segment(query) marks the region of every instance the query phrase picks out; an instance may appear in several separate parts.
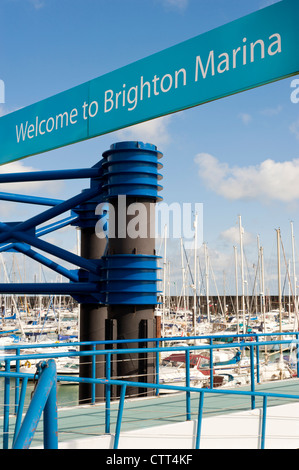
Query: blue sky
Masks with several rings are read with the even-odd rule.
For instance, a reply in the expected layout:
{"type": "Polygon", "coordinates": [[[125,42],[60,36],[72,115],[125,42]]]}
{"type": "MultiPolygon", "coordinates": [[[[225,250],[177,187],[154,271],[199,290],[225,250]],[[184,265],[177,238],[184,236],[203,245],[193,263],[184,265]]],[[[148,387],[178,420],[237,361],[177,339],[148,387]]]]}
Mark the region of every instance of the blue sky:
{"type": "MultiPolygon", "coordinates": [[[[240,214],[245,231],[244,238],[248,281],[255,276],[253,266],[257,264],[257,234],[264,251],[268,287],[273,293],[276,288],[276,229],[280,226],[287,259],[291,257],[290,221],[294,222],[295,241],[299,236],[298,206],[299,202],[299,105],[291,102],[291,83],[294,77],[137,126],[23,160],[12,165],[9,171],[87,167],[95,164],[112,143],[122,140],[142,140],[154,143],[163,154],[163,197],[165,202],[203,203],[203,237],[208,246],[212,268],[217,279],[217,290],[222,293],[224,271],[228,291],[234,295],[234,269],[233,246],[238,244],[237,221],[240,214]]],[[[31,104],[116,69],[277,2],[269,0],[171,0],[0,0],[0,78],[5,82],[5,102],[0,109],[2,115],[31,104]]],[[[5,187],[0,190],[31,192],[63,198],[81,191],[81,183],[60,183],[37,184],[26,187],[5,187]]],[[[1,220],[19,220],[30,215],[36,209],[17,207],[11,203],[0,203],[1,220]]],[[[179,239],[168,243],[173,289],[175,280],[179,289],[179,239]]],[[[68,230],[49,236],[50,241],[75,250],[76,236],[68,230]]]]}

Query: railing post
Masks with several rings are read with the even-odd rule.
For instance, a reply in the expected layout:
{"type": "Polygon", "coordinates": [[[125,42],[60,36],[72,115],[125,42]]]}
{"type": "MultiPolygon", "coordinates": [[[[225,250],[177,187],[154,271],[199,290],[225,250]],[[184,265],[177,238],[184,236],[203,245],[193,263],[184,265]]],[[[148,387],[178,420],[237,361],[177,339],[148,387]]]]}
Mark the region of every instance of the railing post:
{"type": "MultiPolygon", "coordinates": [[[[4,399],[4,409],[3,430],[3,449],[8,449],[9,435],[9,417],[10,395],[10,377],[5,377],[4,399]]],[[[5,372],[10,372],[10,362],[9,360],[5,360],[5,372]]]]}
{"type": "Polygon", "coordinates": [[[196,438],[195,449],[199,449],[200,447],[201,431],[202,425],[203,411],[204,391],[200,392],[199,404],[198,415],[197,431],[196,438]]]}
{"type": "Polygon", "coordinates": [[[43,410],[46,408],[44,430],[48,436],[44,436],[44,444],[53,448],[57,448],[58,444],[57,425],[57,406],[53,407],[56,402],[56,365],[54,360],[51,359],[46,362],[42,362],[38,364],[38,372],[39,376],[36,388],[32,399],[17,436],[13,445],[13,449],[28,449],[31,443],[43,410]],[[46,405],[48,400],[49,400],[48,406],[52,408],[51,413],[46,405]],[[48,427],[51,427],[51,433],[48,428],[48,427]]]}
{"type": "MultiPolygon", "coordinates": [[[[17,376],[17,378],[15,378],[15,413],[16,415],[18,411],[19,395],[19,386],[20,380],[17,376]]],[[[20,359],[16,360],[16,372],[19,373],[20,369],[20,359]]],[[[16,355],[19,356],[20,354],[20,349],[18,346],[16,349],[16,355]]]]}
{"type": "Polygon", "coordinates": [[[28,380],[28,377],[24,377],[22,380],[22,384],[21,391],[20,400],[18,405],[18,409],[17,413],[15,426],[14,439],[13,444],[15,441],[16,437],[18,434],[21,424],[22,416],[25,400],[26,393],[28,380]]]}
{"type": "Polygon", "coordinates": [[[296,336],[297,343],[296,346],[296,358],[297,374],[297,378],[299,378],[299,333],[297,333],[296,336]]]}
{"type": "Polygon", "coordinates": [[[210,352],[210,367],[210,388],[213,389],[213,338],[210,338],[210,347],[211,345],[210,352]]]}
{"type": "Polygon", "coordinates": [[[256,349],[256,369],[257,383],[260,383],[260,375],[259,358],[259,347],[258,343],[259,341],[259,337],[256,332],[255,334],[256,338],[256,344],[257,342],[256,349]]]}
{"type": "MultiPolygon", "coordinates": [[[[186,387],[190,387],[190,349],[186,350],[185,354],[186,370],[185,368],[186,374],[186,387]]],[[[188,421],[191,420],[191,407],[190,398],[191,396],[190,391],[186,391],[186,418],[188,421]]]]}
{"type": "Polygon", "coordinates": [[[264,396],[263,401],[263,408],[262,425],[261,442],[261,449],[264,449],[265,447],[265,440],[266,426],[266,422],[267,404],[267,396],[264,396]]]}
{"type": "MultiPolygon", "coordinates": [[[[110,432],[110,420],[111,400],[111,386],[108,382],[105,386],[106,397],[105,400],[105,431],[108,435],[110,432]]],[[[107,353],[106,356],[106,377],[107,381],[111,381],[111,353],[107,353]]]]}
{"type": "MultiPolygon", "coordinates": [[[[254,392],[255,392],[255,380],[254,361],[254,348],[251,344],[250,346],[250,366],[251,384],[251,391],[254,392]]],[[[252,410],[255,409],[255,395],[251,395],[251,408],[252,410]]]]}
{"type": "Polygon", "coordinates": [[[55,380],[52,385],[49,394],[48,398],[45,405],[44,412],[44,449],[58,449],[58,427],[57,404],[57,381],[55,380]]]}
{"type": "Polygon", "coordinates": [[[120,399],[119,403],[119,407],[117,421],[115,434],[114,443],[114,449],[118,449],[118,448],[120,433],[122,418],[123,413],[125,396],[126,390],[126,385],[124,384],[125,385],[121,385],[120,399]]]}
{"type": "MultiPolygon", "coordinates": [[[[91,374],[92,379],[95,379],[96,377],[96,355],[94,354],[93,353],[91,358],[92,362],[92,371],[91,369],[92,376],[91,374]]],[[[95,405],[95,398],[96,392],[95,394],[96,386],[95,382],[92,382],[91,387],[91,404],[95,405]]],[[[92,351],[95,352],[96,350],[96,345],[94,344],[92,344],[92,351]]]]}
{"type": "MultiPolygon", "coordinates": [[[[159,361],[160,363],[159,356],[160,355],[159,348],[160,342],[158,339],[156,342],[156,347],[157,349],[155,357],[156,361],[156,384],[159,385],[159,361]]],[[[159,394],[159,388],[157,388],[155,392],[156,396],[160,395],[159,394]]]]}

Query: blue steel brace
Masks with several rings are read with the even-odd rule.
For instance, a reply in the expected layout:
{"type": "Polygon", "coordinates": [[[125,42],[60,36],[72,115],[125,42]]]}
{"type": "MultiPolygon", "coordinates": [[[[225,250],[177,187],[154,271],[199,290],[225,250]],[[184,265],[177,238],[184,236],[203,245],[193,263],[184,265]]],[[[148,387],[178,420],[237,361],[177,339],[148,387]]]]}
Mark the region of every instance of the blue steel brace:
{"type": "Polygon", "coordinates": [[[76,298],[80,295],[84,297],[92,296],[93,301],[101,301],[99,294],[100,290],[98,285],[101,262],[94,260],[88,260],[49,243],[39,237],[44,235],[67,225],[76,224],[80,217],[75,211],[76,207],[80,212],[80,206],[94,198],[99,198],[102,192],[101,165],[96,165],[92,168],[79,170],[64,170],[8,174],[0,175],[0,182],[33,181],[42,181],[52,179],[65,179],[94,177],[90,188],[73,197],[66,201],[5,193],[0,193],[0,199],[18,202],[53,206],[48,209],[24,222],[0,223],[0,238],[2,243],[0,251],[14,251],[23,253],[62,275],[71,281],[70,283],[22,283],[14,284],[10,283],[0,284],[1,293],[14,293],[69,294],[76,298]],[[48,254],[55,256],[82,269],[69,270],[45,256],[33,250],[32,246],[48,254]],[[73,210],[72,215],[59,221],[37,229],[37,226],[62,214],[68,210],[73,210]]]}
{"type": "Polygon", "coordinates": [[[161,199],[157,193],[162,189],[158,182],[162,177],[157,171],[163,166],[158,162],[162,155],[154,145],[137,142],[122,142],[111,145],[110,150],[103,153],[103,159],[90,169],[31,172],[0,175],[0,183],[68,179],[91,178],[89,188],[65,201],[0,192],[0,199],[17,202],[53,206],[23,222],[0,223],[0,251],[15,251],[23,253],[66,277],[70,283],[8,283],[0,284],[0,292],[6,293],[70,294],[80,303],[97,303],[107,305],[155,305],[157,301],[157,284],[158,278],[157,255],[128,254],[124,255],[106,255],[98,260],[84,258],[41,239],[43,235],[69,224],[80,228],[96,226],[97,221],[110,215],[105,212],[100,216],[96,216],[96,208],[98,204],[108,201],[121,195],[151,199],[155,202],[161,199]],[[74,265],[78,269],[70,270],[32,249],[32,247],[59,258],[74,265]],[[70,210],[72,215],[45,227],[36,227],[70,210]]]}
{"type": "MultiPolygon", "coordinates": [[[[93,228],[94,230],[99,219],[107,220],[107,213],[97,216],[96,213],[96,209],[99,204],[103,203],[105,194],[103,187],[103,168],[102,170],[103,159],[92,168],[97,170],[96,177],[92,177],[90,183],[90,189],[100,187],[101,191],[93,198],[83,202],[74,208],[71,212],[73,216],[76,216],[75,220],[70,224],[81,229],[88,228],[93,228]]],[[[85,292],[74,294],[73,297],[80,303],[96,303],[105,304],[105,298],[102,289],[102,279],[103,275],[102,271],[103,267],[103,260],[101,259],[97,261],[97,268],[95,273],[90,270],[82,269],[77,270],[78,281],[86,284],[86,288],[85,292]],[[96,293],[91,291],[91,286],[95,285],[97,285],[96,293]]]]}

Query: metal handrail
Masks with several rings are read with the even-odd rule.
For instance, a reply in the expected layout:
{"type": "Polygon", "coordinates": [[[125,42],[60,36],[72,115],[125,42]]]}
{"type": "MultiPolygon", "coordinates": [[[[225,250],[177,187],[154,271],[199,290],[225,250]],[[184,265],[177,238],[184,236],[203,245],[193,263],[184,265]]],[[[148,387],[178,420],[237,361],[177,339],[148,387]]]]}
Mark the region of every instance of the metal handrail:
{"type": "MultiPolygon", "coordinates": [[[[63,379],[75,382],[81,382],[105,384],[108,389],[113,385],[119,385],[121,389],[117,419],[114,440],[114,449],[118,448],[120,436],[122,419],[124,408],[125,396],[126,388],[130,386],[140,386],[139,382],[115,380],[76,378],[70,378],[63,376],[58,376],[54,378],[54,382],[49,385],[49,376],[44,378],[44,382],[40,381],[35,391],[36,401],[32,401],[23,422],[23,426],[19,432],[13,446],[13,449],[28,448],[32,440],[38,420],[42,411],[40,404],[48,405],[44,429],[44,448],[51,449],[58,448],[57,413],[54,398],[56,395],[56,390],[54,386],[56,380],[63,379]]],[[[149,383],[143,383],[142,386],[151,389],[159,389],[185,392],[187,396],[191,392],[199,393],[199,400],[196,437],[195,442],[195,450],[200,448],[203,413],[204,395],[209,393],[227,395],[237,395],[263,398],[262,417],[262,423],[260,441],[260,448],[265,449],[267,400],[269,397],[299,400],[299,395],[289,394],[282,394],[267,392],[231,390],[214,390],[205,388],[167,385],[160,385],[149,383]]],[[[110,402],[106,400],[106,419],[110,419],[110,402]]],[[[110,433],[110,423],[108,428],[105,433],[110,433]]],[[[2,372],[0,374],[6,377],[8,373],[2,372]]],[[[17,374],[22,377],[25,374],[17,374]]],[[[8,375],[13,376],[12,372],[8,375]]]]}
{"type": "MultiPolygon", "coordinates": [[[[13,449],[27,449],[31,444],[36,428],[41,416],[44,411],[44,449],[58,449],[58,431],[57,408],[57,389],[56,366],[54,359],[48,361],[39,363],[37,367],[38,380],[36,388],[28,409],[23,421],[20,426],[20,418],[23,406],[20,407],[16,422],[15,436],[13,444],[13,449]]],[[[23,403],[25,392],[21,394],[23,403]]],[[[25,389],[28,382],[22,384],[25,389]]]]}
{"type": "MultiPolygon", "coordinates": [[[[271,396],[298,399],[297,395],[284,395],[255,392],[254,347],[258,351],[260,346],[279,344],[289,344],[290,340],[266,341],[259,341],[259,336],[268,336],[264,333],[257,335],[250,334],[245,336],[256,336],[256,341],[236,343],[232,346],[225,344],[214,344],[212,340],[210,345],[205,344],[197,346],[193,345],[186,347],[179,346],[165,347],[141,348],[143,353],[156,352],[157,375],[155,384],[142,382],[142,387],[154,389],[158,395],[159,391],[167,389],[186,392],[186,419],[191,420],[190,392],[200,392],[200,398],[197,436],[196,440],[198,447],[200,442],[200,434],[204,393],[244,394],[251,397],[251,408],[255,409],[255,396],[263,396],[263,416],[266,416],[267,397],[271,396]],[[202,389],[190,386],[190,363],[189,356],[191,350],[210,350],[210,356],[212,356],[214,348],[221,349],[226,349],[231,347],[238,348],[250,347],[251,375],[251,392],[227,390],[215,390],[211,379],[211,389],[202,389]],[[162,351],[167,352],[184,351],[186,355],[186,387],[159,384],[159,355],[162,351]]],[[[95,399],[95,384],[106,384],[106,409],[105,432],[110,433],[110,391],[111,385],[120,385],[121,390],[119,414],[116,431],[116,446],[120,430],[125,388],[129,386],[136,386],[140,387],[141,383],[121,380],[111,380],[110,371],[110,362],[113,354],[140,353],[140,348],[95,350],[67,352],[60,353],[20,354],[20,349],[26,348],[30,345],[20,345],[3,349],[14,349],[18,351],[17,355],[5,355],[1,357],[6,362],[6,372],[0,372],[0,376],[5,377],[5,395],[3,448],[8,448],[9,383],[10,377],[14,377],[18,381],[23,378],[21,398],[16,400],[17,422],[19,414],[22,410],[22,399],[28,378],[34,377],[27,374],[20,374],[17,366],[15,374],[10,371],[10,363],[15,360],[18,365],[20,360],[34,359],[43,360],[50,358],[81,356],[91,356],[94,362],[97,356],[106,356],[106,379],[87,378],[63,376],[57,376],[57,380],[88,383],[92,383],[93,403],[95,399]]],[[[170,341],[174,338],[152,338],[144,340],[131,340],[131,343],[143,341],[150,342],[170,341]]],[[[298,359],[299,340],[297,331],[279,334],[296,336],[292,341],[296,346],[298,359]]],[[[51,345],[37,345],[42,348],[51,346],[82,345],[83,343],[55,343],[51,345]]],[[[263,436],[261,445],[264,446],[264,440],[266,418],[263,418],[262,432],[263,436]]],[[[128,343],[130,340],[109,341],[106,343],[128,343]]],[[[93,345],[100,342],[84,342],[84,345],[88,344],[93,345]]],[[[256,366],[257,380],[258,374],[259,362],[257,361],[256,366]]],[[[213,371],[211,367],[211,378],[213,377],[213,371]]],[[[221,339],[221,336],[217,335],[217,339],[221,339]]],[[[298,364],[297,360],[297,377],[298,375],[298,364]]],[[[192,340],[193,336],[187,339],[192,340]]],[[[36,343],[33,347],[37,347],[36,343]]]]}

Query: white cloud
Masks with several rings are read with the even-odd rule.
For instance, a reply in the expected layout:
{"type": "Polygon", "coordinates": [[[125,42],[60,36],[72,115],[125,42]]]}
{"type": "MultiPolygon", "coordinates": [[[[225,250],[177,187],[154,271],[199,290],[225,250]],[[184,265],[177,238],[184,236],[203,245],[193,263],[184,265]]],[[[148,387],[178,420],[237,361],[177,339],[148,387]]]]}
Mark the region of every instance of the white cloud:
{"type": "Polygon", "coordinates": [[[275,108],[267,108],[261,111],[261,114],[266,116],[271,117],[278,115],[282,111],[283,107],[280,105],[279,105],[275,108]]]}
{"type": "Polygon", "coordinates": [[[204,153],[200,153],[194,158],[199,170],[199,175],[209,189],[230,200],[237,200],[241,199],[250,200],[261,200],[262,202],[277,201],[289,203],[299,199],[299,187],[298,183],[299,175],[299,159],[293,159],[292,161],[278,162],[268,159],[257,165],[247,166],[242,167],[238,166],[231,167],[226,163],[222,163],[212,155],[204,153]]]}
{"type": "MultiPolygon", "coordinates": [[[[0,184],[0,192],[6,192],[28,194],[28,193],[32,194],[34,190],[38,192],[38,191],[42,190],[43,195],[50,194],[56,194],[63,186],[63,182],[59,181],[39,181],[35,182],[30,182],[8,183],[4,183],[0,184]]],[[[0,166],[0,174],[11,173],[25,173],[35,171],[39,171],[34,168],[30,166],[25,165],[23,161],[17,161],[0,166]]]]}
{"type": "Polygon", "coordinates": [[[159,118],[155,119],[132,126],[119,131],[117,133],[118,138],[125,140],[138,140],[142,141],[146,143],[152,143],[158,147],[164,146],[170,142],[170,135],[167,128],[171,119],[171,116],[166,116],[159,118]]]}
{"type": "MultiPolygon", "coordinates": [[[[233,245],[239,244],[240,240],[240,235],[239,228],[238,226],[234,226],[220,233],[220,238],[221,238],[230,243],[235,244],[233,245]]],[[[244,245],[252,243],[253,239],[252,235],[248,232],[245,231],[243,227],[242,226],[243,240],[244,245]]]]}
{"type": "Polygon", "coordinates": [[[298,139],[299,141],[299,120],[298,120],[294,122],[290,125],[290,127],[289,128],[292,134],[293,133],[295,135],[296,139],[298,139]]]}
{"type": "Polygon", "coordinates": [[[188,6],[189,0],[161,0],[163,5],[167,8],[171,9],[175,9],[181,11],[185,10],[188,6]]]}
{"type": "Polygon", "coordinates": [[[40,9],[40,8],[44,7],[45,3],[43,0],[30,0],[30,2],[36,10],[40,9]]]}
{"type": "MultiPolygon", "coordinates": [[[[26,0],[27,2],[30,5],[36,10],[38,10],[44,7],[46,2],[46,0],[26,0]]],[[[11,3],[24,2],[25,0],[9,0],[11,3]]]]}
{"type": "Polygon", "coordinates": [[[241,113],[240,112],[239,117],[243,122],[243,123],[247,125],[248,124],[250,123],[252,119],[251,115],[250,115],[246,113],[241,113]]]}

